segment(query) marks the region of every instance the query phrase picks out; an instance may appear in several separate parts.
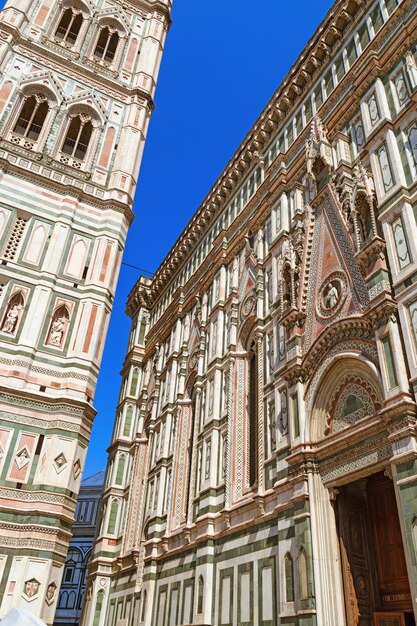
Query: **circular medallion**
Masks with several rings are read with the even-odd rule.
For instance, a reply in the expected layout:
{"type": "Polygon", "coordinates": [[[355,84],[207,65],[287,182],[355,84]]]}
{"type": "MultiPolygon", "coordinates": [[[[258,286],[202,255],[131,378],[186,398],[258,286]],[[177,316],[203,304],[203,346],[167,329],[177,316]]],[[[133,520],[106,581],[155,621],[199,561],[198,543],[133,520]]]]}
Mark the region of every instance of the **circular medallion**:
{"type": "Polygon", "coordinates": [[[369,102],[369,108],[370,116],[372,124],[375,124],[377,120],[378,122],[379,116],[378,106],[375,97],[376,96],[372,96],[369,102]]]}
{"type": "Polygon", "coordinates": [[[245,318],[252,314],[254,310],[256,302],[256,298],[255,295],[251,294],[244,300],[242,307],[242,317],[245,318]]]}
{"type": "Polygon", "coordinates": [[[345,275],[341,272],[335,272],[326,278],[319,289],[317,305],[317,312],[320,317],[329,318],[333,317],[340,309],[346,297],[347,289],[347,283],[345,275]]]}
{"type": "Polygon", "coordinates": [[[358,148],[362,147],[363,146],[365,137],[364,136],[364,132],[362,124],[359,123],[356,128],[356,139],[358,148]]]}

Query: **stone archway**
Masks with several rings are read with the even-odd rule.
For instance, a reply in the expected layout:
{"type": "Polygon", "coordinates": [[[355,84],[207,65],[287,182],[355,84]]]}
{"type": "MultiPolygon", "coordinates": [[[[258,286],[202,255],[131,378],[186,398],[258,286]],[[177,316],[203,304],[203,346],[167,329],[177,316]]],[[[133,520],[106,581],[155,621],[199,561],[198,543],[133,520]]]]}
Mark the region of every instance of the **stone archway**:
{"type": "Polygon", "coordinates": [[[362,353],[350,351],[336,354],[318,369],[320,376],[315,376],[314,387],[307,390],[310,420],[305,430],[316,460],[308,472],[313,548],[313,564],[315,576],[318,617],[320,623],[335,623],[348,626],[375,626],[391,615],[395,626],[414,625],[404,548],[402,541],[394,485],[384,474],[384,469],[389,466],[392,453],[381,411],[384,405],[384,394],[379,372],[375,364],[362,353]],[[391,549],[398,571],[394,577],[388,574],[385,553],[391,549]]]}
{"type": "Polygon", "coordinates": [[[383,396],[382,385],[379,373],[373,362],[362,355],[351,352],[336,354],[330,364],[325,368],[310,395],[309,412],[311,419],[306,425],[306,440],[318,442],[330,434],[338,432],[351,426],[359,420],[379,412],[383,404],[383,396]]]}

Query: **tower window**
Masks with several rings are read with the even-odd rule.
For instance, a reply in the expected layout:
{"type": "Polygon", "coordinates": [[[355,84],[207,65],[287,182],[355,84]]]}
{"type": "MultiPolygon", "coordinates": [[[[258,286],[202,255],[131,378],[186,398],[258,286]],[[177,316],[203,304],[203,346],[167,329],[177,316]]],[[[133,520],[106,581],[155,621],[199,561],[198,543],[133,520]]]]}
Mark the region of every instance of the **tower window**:
{"type": "Polygon", "coordinates": [[[19,117],[14,127],[13,132],[27,138],[35,141],[38,139],[46,118],[47,114],[49,110],[48,103],[45,97],[41,95],[32,95],[24,101],[19,117]]]}
{"type": "Polygon", "coordinates": [[[54,36],[70,45],[74,45],[78,36],[83,20],[82,13],[75,13],[70,7],[64,11],[54,36]]]}
{"type": "Polygon", "coordinates": [[[286,602],[294,602],[295,597],[294,596],[294,573],[293,560],[290,554],[288,553],[284,557],[285,575],[285,598],[286,602]]]}
{"type": "Polygon", "coordinates": [[[91,137],[93,128],[91,121],[86,115],[78,115],[71,120],[62,148],[62,152],[66,154],[81,160],[84,160],[91,137]]]}
{"type": "Polygon", "coordinates": [[[108,63],[112,62],[115,56],[116,51],[119,40],[119,34],[115,31],[113,32],[107,27],[101,30],[96,47],[94,51],[94,55],[95,57],[108,63]]]}

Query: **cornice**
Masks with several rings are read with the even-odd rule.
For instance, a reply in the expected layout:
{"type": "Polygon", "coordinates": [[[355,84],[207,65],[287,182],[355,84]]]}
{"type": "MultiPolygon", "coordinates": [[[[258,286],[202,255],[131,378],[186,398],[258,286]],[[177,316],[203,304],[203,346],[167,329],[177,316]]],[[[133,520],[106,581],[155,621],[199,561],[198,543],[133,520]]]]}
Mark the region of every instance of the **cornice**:
{"type": "MultiPolygon", "coordinates": [[[[24,169],[18,165],[11,164],[10,161],[0,157],[0,170],[7,174],[11,174],[16,177],[62,195],[74,197],[79,201],[97,209],[114,211],[123,214],[129,225],[134,220],[134,214],[130,206],[126,204],[113,199],[103,200],[89,194],[82,189],[46,177],[41,174],[24,169]]],[[[91,181],[84,181],[88,184],[92,185],[91,181]]],[[[39,162],[31,155],[33,161],[39,162]]],[[[75,176],[71,170],[71,174],[75,176]]]]}
{"type": "MultiPolygon", "coordinates": [[[[250,169],[262,158],[261,153],[298,106],[312,86],[319,70],[334,56],[338,40],[340,44],[348,38],[348,34],[343,32],[348,24],[350,28],[361,19],[371,0],[360,2],[356,0],[337,0],[324,19],[290,70],[216,182],[156,272],[148,288],[148,304],[154,302],[165,288],[168,281],[178,270],[186,258],[202,239],[221,211],[236,191],[250,169]]],[[[142,287],[139,280],[132,292],[142,287]]],[[[131,293],[128,302],[133,300],[131,293]]]]}
{"type": "Polygon", "coordinates": [[[122,6],[130,8],[130,10],[135,11],[142,11],[142,17],[145,14],[149,14],[150,11],[156,11],[164,15],[167,21],[167,29],[169,29],[172,23],[171,17],[172,5],[172,0],[124,0],[123,2],[119,1],[122,6]]]}
{"type": "Polygon", "coordinates": [[[44,394],[41,396],[35,393],[18,389],[12,389],[0,386],[0,402],[8,407],[25,406],[43,415],[47,412],[54,414],[61,413],[76,417],[78,419],[85,416],[88,420],[92,422],[97,413],[93,406],[86,401],[77,400],[69,397],[50,397],[44,394]]]}

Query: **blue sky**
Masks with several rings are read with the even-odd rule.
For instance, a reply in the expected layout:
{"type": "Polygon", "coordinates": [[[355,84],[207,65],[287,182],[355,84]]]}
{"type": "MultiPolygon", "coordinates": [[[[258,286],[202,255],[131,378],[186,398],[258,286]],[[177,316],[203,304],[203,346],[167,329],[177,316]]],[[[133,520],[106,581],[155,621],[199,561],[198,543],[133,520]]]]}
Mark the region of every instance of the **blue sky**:
{"type": "MultiPolygon", "coordinates": [[[[156,95],[156,108],[150,125],[134,208],[136,217],[129,234],[123,262],[152,271],[156,269],[229,160],[332,4],[332,0],[299,0],[295,2],[280,0],[174,0],[173,23],[167,39],[156,95]]],[[[123,264],[121,272],[95,399],[98,414],[94,426],[84,476],[90,475],[106,466],[106,449],[110,442],[120,381],[119,373],[123,360],[131,321],[124,313],[127,295],[141,272],[123,264]]]]}
{"type": "MultiPolygon", "coordinates": [[[[129,233],[124,262],[152,271],[156,269],[229,160],[332,4],[332,0],[299,0],[295,2],[276,0],[213,0],[206,2],[191,0],[174,0],[173,24],[168,35],[156,95],[156,108],[151,122],[140,175],[134,210],[136,217],[129,233]]],[[[86,476],[106,466],[106,448],[110,442],[120,381],[119,373],[123,361],[129,329],[129,320],[124,311],[127,295],[139,275],[138,271],[123,265],[119,283],[95,399],[98,414],[94,426],[85,472],[86,476]]]]}

